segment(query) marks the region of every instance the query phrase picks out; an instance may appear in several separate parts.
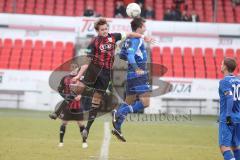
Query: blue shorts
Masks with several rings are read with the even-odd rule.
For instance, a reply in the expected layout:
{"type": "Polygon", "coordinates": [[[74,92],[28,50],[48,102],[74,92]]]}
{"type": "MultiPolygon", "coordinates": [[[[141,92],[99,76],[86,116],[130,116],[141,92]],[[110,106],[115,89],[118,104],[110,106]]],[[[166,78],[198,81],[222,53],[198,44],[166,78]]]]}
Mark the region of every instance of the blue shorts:
{"type": "Polygon", "coordinates": [[[126,85],[126,95],[131,95],[138,94],[138,95],[142,94],[146,92],[149,92],[151,90],[150,87],[149,83],[148,76],[143,76],[139,77],[130,79],[127,80],[126,85]]]}
{"type": "Polygon", "coordinates": [[[240,123],[236,123],[230,126],[229,126],[225,123],[224,122],[220,122],[219,125],[219,146],[234,147],[238,147],[240,144],[240,123]]]}

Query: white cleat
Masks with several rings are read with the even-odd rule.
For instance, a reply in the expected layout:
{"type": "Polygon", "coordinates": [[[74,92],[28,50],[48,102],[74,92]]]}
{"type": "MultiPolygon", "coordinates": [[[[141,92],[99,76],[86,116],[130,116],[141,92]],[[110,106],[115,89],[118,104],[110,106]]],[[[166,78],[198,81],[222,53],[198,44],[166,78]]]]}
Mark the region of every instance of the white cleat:
{"type": "Polygon", "coordinates": [[[88,146],[89,145],[85,142],[83,143],[82,144],[82,148],[87,148],[88,146]]]}
{"type": "Polygon", "coordinates": [[[65,145],[63,143],[59,143],[58,146],[59,147],[63,147],[65,145]]]}

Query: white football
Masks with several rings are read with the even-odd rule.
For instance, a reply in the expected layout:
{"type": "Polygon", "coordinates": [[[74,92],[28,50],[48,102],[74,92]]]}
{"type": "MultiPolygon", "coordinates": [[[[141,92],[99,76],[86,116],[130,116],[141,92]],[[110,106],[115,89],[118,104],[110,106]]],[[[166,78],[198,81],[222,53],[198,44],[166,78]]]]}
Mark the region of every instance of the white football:
{"type": "Polygon", "coordinates": [[[133,18],[139,16],[141,12],[141,10],[140,6],[136,3],[132,3],[128,4],[128,5],[126,9],[126,12],[128,16],[133,18]]]}

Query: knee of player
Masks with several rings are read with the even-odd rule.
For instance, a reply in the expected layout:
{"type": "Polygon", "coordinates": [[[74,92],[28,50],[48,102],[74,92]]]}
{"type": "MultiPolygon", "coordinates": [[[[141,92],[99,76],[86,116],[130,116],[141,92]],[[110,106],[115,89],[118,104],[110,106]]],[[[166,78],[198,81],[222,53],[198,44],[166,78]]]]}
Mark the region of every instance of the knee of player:
{"type": "Polygon", "coordinates": [[[231,150],[231,147],[225,146],[220,146],[220,149],[223,154],[225,151],[231,150]]]}
{"type": "Polygon", "coordinates": [[[84,125],[83,121],[77,121],[78,126],[80,127],[84,126],[84,125]]]}
{"type": "Polygon", "coordinates": [[[96,93],[96,95],[95,93],[92,99],[92,104],[99,105],[100,105],[102,99],[102,95],[100,93],[96,93]]]}

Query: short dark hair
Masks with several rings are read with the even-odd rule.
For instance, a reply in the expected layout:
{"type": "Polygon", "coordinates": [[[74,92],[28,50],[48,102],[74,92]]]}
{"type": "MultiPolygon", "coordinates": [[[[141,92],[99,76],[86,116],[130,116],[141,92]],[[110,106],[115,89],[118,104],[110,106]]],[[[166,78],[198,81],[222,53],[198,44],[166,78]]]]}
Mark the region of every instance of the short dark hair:
{"type": "Polygon", "coordinates": [[[136,28],[141,28],[143,25],[144,22],[145,24],[146,20],[140,17],[136,17],[131,21],[131,25],[132,31],[136,31],[138,29],[136,28]]]}
{"type": "Polygon", "coordinates": [[[80,68],[78,64],[74,62],[70,64],[70,71],[72,71],[76,69],[79,69],[80,68]]]}
{"type": "Polygon", "coordinates": [[[107,20],[103,18],[99,18],[94,24],[94,27],[97,32],[99,30],[99,26],[107,24],[105,25],[108,25],[107,20]]]}
{"type": "Polygon", "coordinates": [[[233,72],[235,71],[237,64],[236,65],[236,60],[233,58],[228,57],[224,58],[223,64],[227,67],[228,72],[232,73],[233,72]]]}

